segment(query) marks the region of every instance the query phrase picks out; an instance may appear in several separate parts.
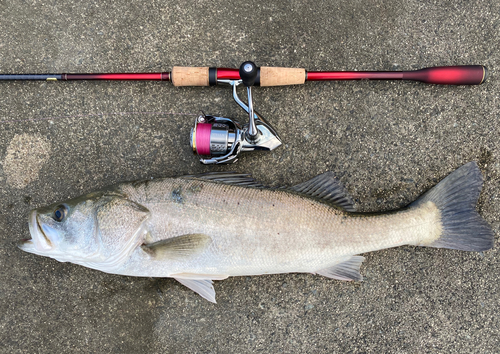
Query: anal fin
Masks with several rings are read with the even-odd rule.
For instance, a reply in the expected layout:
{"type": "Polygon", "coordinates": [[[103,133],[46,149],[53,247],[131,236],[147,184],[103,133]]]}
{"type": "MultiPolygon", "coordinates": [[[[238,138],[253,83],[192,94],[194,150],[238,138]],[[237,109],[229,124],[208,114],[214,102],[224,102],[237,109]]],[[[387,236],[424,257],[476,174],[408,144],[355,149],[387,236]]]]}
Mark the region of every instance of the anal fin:
{"type": "Polygon", "coordinates": [[[364,279],[360,273],[360,267],[362,263],[365,258],[362,256],[353,256],[348,259],[328,268],[320,270],[314,273],[327,277],[340,280],[349,281],[361,281],[364,279]]]}
{"type": "Polygon", "coordinates": [[[200,295],[200,296],[213,303],[216,303],[215,296],[215,291],[213,287],[213,281],[210,279],[193,279],[177,278],[173,278],[182,284],[200,295]]]}

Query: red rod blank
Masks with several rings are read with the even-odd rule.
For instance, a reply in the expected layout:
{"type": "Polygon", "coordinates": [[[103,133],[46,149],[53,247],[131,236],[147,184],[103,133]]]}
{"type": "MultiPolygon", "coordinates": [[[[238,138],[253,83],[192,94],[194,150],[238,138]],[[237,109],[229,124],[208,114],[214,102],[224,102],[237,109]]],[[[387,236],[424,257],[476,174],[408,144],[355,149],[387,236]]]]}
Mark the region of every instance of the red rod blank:
{"type": "Polygon", "coordinates": [[[167,72],[163,73],[120,73],[98,74],[62,74],[62,80],[143,80],[164,81],[168,81],[170,78],[170,73],[167,72]]]}

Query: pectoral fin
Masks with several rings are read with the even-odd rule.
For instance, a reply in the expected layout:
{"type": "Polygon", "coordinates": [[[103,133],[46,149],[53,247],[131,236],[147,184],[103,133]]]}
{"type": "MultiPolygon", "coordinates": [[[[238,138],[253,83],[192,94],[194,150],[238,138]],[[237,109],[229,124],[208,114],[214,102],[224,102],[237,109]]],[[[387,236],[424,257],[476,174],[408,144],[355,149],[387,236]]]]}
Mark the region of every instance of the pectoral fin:
{"type": "Polygon", "coordinates": [[[200,296],[213,303],[216,303],[215,296],[215,291],[213,287],[213,283],[211,279],[195,280],[195,279],[173,278],[182,284],[200,295],[200,296]]]}
{"type": "Polygon", "coordinates": [[[360,273],[360,267],[364,259],[364,256],[353,256],[348,259],[337,264],[331,267],[317,271],[316,274],[318,274],[330,278],[347,281],[355,280],[356,281],[361,281],[364,279],[360,273]]]}
{"type": "Polygon", "coordinates": [[[207,249],[212,241],[210,237],[204,234],[188,234],[179,236],[156,242],[149,244],[141,245],[142,249],[153,257],[159,259],[177,260],[199,254],[207,249]]]}

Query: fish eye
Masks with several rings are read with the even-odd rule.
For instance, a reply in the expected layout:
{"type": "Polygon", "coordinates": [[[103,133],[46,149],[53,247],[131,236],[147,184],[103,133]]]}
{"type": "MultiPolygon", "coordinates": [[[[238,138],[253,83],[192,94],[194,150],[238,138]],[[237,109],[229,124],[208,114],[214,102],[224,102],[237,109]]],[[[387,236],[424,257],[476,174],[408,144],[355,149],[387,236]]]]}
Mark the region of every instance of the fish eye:
{"type": "Polygon", "coordinates": [[[58,222],[61,222],[65,217],[67,213],[67,207],[63,205],[59,205],[55,210],[53,214],[53,219],[58,222]]]}

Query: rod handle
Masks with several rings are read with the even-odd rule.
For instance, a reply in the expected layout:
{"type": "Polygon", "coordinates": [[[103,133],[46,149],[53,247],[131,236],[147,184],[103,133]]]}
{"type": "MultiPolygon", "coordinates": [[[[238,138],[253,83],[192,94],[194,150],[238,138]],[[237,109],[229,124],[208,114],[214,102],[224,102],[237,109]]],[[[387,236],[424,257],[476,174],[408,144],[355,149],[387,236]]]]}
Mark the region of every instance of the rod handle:
{"type": "Polygon", "coordinates": [[[271,86],[294,85],[303,84],[305,83],[306,75],[305,69],[301,68],[294,68],[272,67],[260,67],[260,86],[271,86]]]}
{"type": "Polygon", "coordinates": [[[174,86],[209,86],[209,67],[184,67],[174,66],[171,72],[171,80],[174,86]]]}
{"type": "Polygon", "coordinates": [[[487,67],[480,65],[467,65],[463,66],[457,66],[435,67],[427,68],[409,72],[403,72],[403,79],[415,80],[431,84],[460,85],[478,85],[483,83],[487,77],[487,67]]]}

